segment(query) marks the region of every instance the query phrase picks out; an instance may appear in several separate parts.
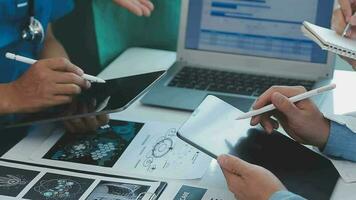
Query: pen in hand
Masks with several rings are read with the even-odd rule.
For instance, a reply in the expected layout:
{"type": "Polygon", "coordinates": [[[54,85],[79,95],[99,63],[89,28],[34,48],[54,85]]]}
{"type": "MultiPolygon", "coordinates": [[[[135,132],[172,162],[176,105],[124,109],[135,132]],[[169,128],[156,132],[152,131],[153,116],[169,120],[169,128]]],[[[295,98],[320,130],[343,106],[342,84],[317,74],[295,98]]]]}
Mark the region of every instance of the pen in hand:
{"type": "MultiPolygon", "coordinates": [[[[22,56],[13,54],[14,53],[6,53],[5,57],[9,59],[14,60],[28,64],[32,65],[33,64],[38,61],[36,60],[22,56]]],[[[101,83],[105,83],[106,81],[102,79],[91,75],[85,74],[83,74],[82,77],[83,78],[91,82],[101,83]]]]}
{"type": "MultiPolygon", "coordinates": [[[[311,97],[324,93],[324,92],[332,90],[336,88],[336,84],[332,84],[325,86],[306,92],[289,98],[290,101],[294,103],[311,97]]],[[[268,105],[259,109],[255,110],[245,113],[241,114],[240,116],[236,118],[236,120],[240,120],[245,119],[259,115],[263,114],[270,111],[275,110],[276,108],[273,104],[269,104],[271,105],[268,105]]]]}
{"type": "MultiPolygon", "coordinates": [[[[349,32],[351,27],[351,23],[349,22],[348,22],[342,34],[342,37],[345,37],[348,32],[349,32]]],[[[351,19],[354,15],[355,15],[356,14],[352,15],[351,19]]]]}
{"type": "Polygon", "coordinates": [[[349,23],[348,23],[345,28],[342,34],[342,37],[345,37],[350,28],[351,24],[349,23]]]}
{"type": "Polygon", "coordinates": [[[345,37],[346,35],[346,34],[350,29],[351,24],[349,23],[348,22],[345,28],[343,33],[342,31],[342,35],[340,36],[345,37]]]}

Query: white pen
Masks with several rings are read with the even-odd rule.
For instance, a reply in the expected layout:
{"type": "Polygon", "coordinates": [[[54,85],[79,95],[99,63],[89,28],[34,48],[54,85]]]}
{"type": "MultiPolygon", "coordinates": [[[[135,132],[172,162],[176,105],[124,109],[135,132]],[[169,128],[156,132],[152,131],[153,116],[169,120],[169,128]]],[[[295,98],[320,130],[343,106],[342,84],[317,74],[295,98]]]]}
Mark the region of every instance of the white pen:
{"type": "Polygon", "coordinates": [[[348,23],[345,28],[342,34],[342,37],[345,37],[350,28],[351,24],[349,23],[348,23]]]}
{"type": "MultiPolygon", "coordinates": [[[[348,31],[350,30],[351,24],[352,23],[348,22],[342,34],[342,37],[345,37],[348,31]]],[[[355,15],[355,14],[354,13],[354,15],[355,15]]]]}
{"type": "MultiPolygon", "coordinates": [[[[325,86],[306,92],[289,98],[289,100],[293,103],[309,98],[323,93],[324,92],[332,90],[336,88],[336,84],[332,84],[325,86]]],[[[259,109],[248,112],[243,114],[236,118],[236,120],[246,119],[252,117],[253,117],[273,110],[277,108],[272,104],[268,105],[259,109]]]]}
{"type": "MultiPolygon", "coordinates": [[[[14,60],[28,64],[32,65],[33,64],[38,61],[36,60],[22,56],[13,54],[14,53],[6,53],[6,58],[13,60],[14,60]]],[[[82,77],[83,78],[91,82],[103,83],[107,82],[106,81],[102,79],[91,75],[85,74],[83,74],[82,77]]]]}

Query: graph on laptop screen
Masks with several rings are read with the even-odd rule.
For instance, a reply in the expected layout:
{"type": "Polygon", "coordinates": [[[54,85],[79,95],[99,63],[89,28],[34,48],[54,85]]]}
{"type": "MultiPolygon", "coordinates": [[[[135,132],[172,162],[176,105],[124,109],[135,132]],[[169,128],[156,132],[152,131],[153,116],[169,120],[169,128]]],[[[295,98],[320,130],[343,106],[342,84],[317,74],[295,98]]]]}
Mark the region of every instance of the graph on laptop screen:
{"type": "Polygon", "coordinates": [[[327,53],[323,51],[315,44],[304,36],[300,30],[303,21],[308,21],[315,24],[326,27],[330,27],[333,8],[334,4],[334,0],[190,0],[189,5],[186,36],[186,48],[191,49],[218,52],[257,56],[315,63],[327,63],[327,53]]]}

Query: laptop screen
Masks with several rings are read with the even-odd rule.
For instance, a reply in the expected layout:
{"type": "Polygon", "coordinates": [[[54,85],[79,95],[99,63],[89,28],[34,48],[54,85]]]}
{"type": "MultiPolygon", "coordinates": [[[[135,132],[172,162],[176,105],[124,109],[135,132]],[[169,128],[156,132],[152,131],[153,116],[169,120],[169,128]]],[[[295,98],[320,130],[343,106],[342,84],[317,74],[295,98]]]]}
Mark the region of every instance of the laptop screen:
{"type": "Polygon", "coordinates": [[[327,52],[320,49],[315,43],[303,36],[301,29],[302,22],[307,21],[325,27],[330,27],[334,3],[334,0],[189,0],[189,6],[185,46],[188,49],[257,56],[315,63],[327,64],[327,52]]]}

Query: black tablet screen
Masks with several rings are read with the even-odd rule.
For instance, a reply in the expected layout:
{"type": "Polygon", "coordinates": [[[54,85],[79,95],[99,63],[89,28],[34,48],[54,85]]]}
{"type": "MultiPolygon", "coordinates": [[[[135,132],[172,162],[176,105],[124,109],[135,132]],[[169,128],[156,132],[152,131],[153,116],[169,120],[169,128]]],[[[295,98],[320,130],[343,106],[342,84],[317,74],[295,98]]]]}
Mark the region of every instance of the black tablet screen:
{"type": "Polygon", "coordinates": [[[7,116],[10,120],[5,120],[1,123],[3,127],[9,127],[25,125],[36,123],[63,120],[78,117],[89,115],[105,114],[125,109],[127,106],[140,96],[157,80],[166,72],[164,71],[153,72],[108,80],[106,80],[106,83],[92,83],[91,87],[87,90],[83,90],[81,94],[74,98],[72,103],[55,107],[33,114],[23,114],[7,116]]]}

